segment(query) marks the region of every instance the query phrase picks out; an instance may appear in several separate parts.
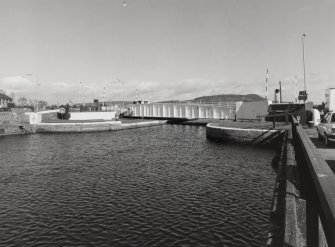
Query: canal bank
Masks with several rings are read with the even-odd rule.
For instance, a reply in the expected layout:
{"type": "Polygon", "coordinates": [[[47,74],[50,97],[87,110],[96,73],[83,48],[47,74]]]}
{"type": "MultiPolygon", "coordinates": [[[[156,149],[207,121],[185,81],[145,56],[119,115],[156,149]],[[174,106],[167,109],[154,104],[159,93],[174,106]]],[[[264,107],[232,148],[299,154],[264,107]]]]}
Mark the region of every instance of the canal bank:
{"type": "Polygon", "coordinates": [[[16,112],[0,112],[0,135],[9,135],[32,134],[38,132],[50,133],[53,132],[65,132],[108,131],[153,126],[167,123],[174,124],[190,125],[205,126],[209,123],[218,123],[222,126],[237,128],[270,128],[273,124],[268,122],[246,121],[243,122],[239,121],[212,119],[172,119],[168,120],[164,119],[152,119],[130,118],[122,118],[115,121],[110,112],[99,112],[96,114],[93,112],[83,112],[81,118],[74,120],[61,120],[57,118],[57,111],[54,110],[36,113],[32,112],[27,112],[22,109],[16,109],[16,112]],[[95,118],[83,120],[88,117],[95,118]]]}
{"type": "Polygon", "coordinates": [[[0,136],[3,135],[15,135],[26,134],[30,134],[35,132],[33,127],[30,123],[30,119],[29,117],[24,110],[18,110],[15,112],[0,112],[0,136]]]}
{"type": "Polygon", "coordinates": [[[33,134],[38,133],[49,133],[72,132],[95,132],[106,131],[123,130],[137,128],[148,127],[167,124],[165,120],[153,120],[131,119],[126,119],[112,120],[112,121],[100,119],[90,120],[58,120],[55,113],[42,114],[22,111],[15,112],[0,112],[0,136],[33,134]]]}
{"type": "Polygon", "coordinates": [[[84,121],[80,122],[76,121],[71,122],[64,120],[65,121],[54,123],[39,123],[34,126],[36,133],[73,133],[92,132],[111,131],[131,129],[138,128],[149,127],[166,124],[166,121],[159,120],[153,121],[146,121],[148,120],[140,121],[122,121],[124,120],[116,121],[84,121]]]}
{"type": "Polygon", "coordinates": [[[265,123],[253,124],[248,123],[243,126],[239,123],[240,127],[225,126],[220,123],[210,123],[206,125],[206,135],[208,139],[217,140],[215,141],[235,142],[248,144],[259,145],[265,145],[274,144],[282,142],[283,137],[286,131],[285,128],[273,128],[266,124],[265,123]]]}

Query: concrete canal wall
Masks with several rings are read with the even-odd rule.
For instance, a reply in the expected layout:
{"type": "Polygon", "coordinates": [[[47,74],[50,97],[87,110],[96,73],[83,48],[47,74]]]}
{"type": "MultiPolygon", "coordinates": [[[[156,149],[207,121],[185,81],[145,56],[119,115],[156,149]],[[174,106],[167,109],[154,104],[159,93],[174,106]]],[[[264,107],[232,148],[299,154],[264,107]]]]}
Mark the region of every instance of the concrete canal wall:
{"type": "Polygon", "coordinates": [[[24,113],[26,112],[1,112],[0,115],[0,135],[12,135],[26,133],[33,133],[34,131],[32,127],[29,122],[29,116],[24,113]]]}
{"type": "Polygon", "coordinates": [[[115,121],[93,122],[71,122],[65,123],[67,122],[57,123],[40,123],[36,124],[35,128],[37,133],[60,133],[73,132],[71,133],[80,132],[92,132],[109,131],[129,129],[135,128],[148,127],[166,124],[166,121],[161,121],[155,120],[157,121],[150,121],[130,123],[123,123],[119,121],[115,121]]]}
{"type": "MultiPolygon", "coordinates": [[[[105,120],[110,121],[114,119],[115,119],[115,111],[111,111],[113,112],[70,112],[70,119],[68,120],[81,120],[79,121],[88,120],[105,120]]],[[[56,122],[60,119],[57,118],[57,114],[60,110],[51,110],[47,111],[43,111],[35,113],[27,113],[30,117],[30,123],[33,124],[44,122],[45,123],[56,122]]]]}
{"type": "Polygon", "coordinates": [[[292,128],[288,132],[287,138],[284,138],[281,158],[279,156],[279,176],[277,180],[278,186],[276,185],[271,217],[274,221],[274,225],[268,239],[269,246],[288,246],[292,247],[311,246],[316,247],[335,246],[335,188],[334,183],[335,179],[334,170],[331,169],[331,160],[326,160],[318,148],[318,143],[312,140],[313,137],[306,134],[311,130],[301,126],[296,119],[293,119],[292,128]],[[275,241],[282,237],[280,245],[270,243],[275,241]],[[277,229],[283,228],[282,232],[277,229]]]}
{"type": "Polygon", "coordinates": [[[35,126],[37,134],[38,133],[56,133],[75,132],[94,132],[105,131],[109,131],[116,127],[116,126],[121,125],[121,122],[113,121],[109,121],[111,122],[93,122],[82,123],[68,122],[46,123],[37,123],[35,126]]]}
{"type": "Polygon", "coordinates": [[[261,145],[271,144],[282,140],[280,139],[285,132],[285,130],[270,129],[270,128],[265,129],[243,128],[225,127],[218,124],[213,123],[206,126],[206,135],[208,139],[218,140],[219,141],[232,142],[247,143],[261,145]]]}
{"type": "Polygon", "coordinates": [[[88,114],[93,118],[100,117],[99,121],[92,121],[84,122],[84,120],[78,120],[78,122],[68,121],[62,121],[58,119],[55,113],[59,111],[54,111],[40,112],[36,113],[32,112],[0,112],[0,135],[12,135],[38,133],[74,132],[86,132],[109,131],[136,128],[147,127],[166,124],[166,121],[144,121],[123,123],[120,121],[104,121],[103,118],[110,118],[114,117],[115,112],[102,112],[102,114],[88,114]]]}
{"type": "MultiPolygon", "coordinates": [[[[306,134],[306,129],[301,126],[297,120],[298,119],[293,118],[292,129],[292,142],[294,149],[294,157],[297,164],[300,180],[297,184],[300,191],[300,197],[297,193],[296,202],[305,201],[305,219],[301,220],[298,214],[298,224],[303,224],[306,230],[306,241],[299,241],[299,245],[290,244],[290,246],[303,246],[301,242],[307,242],[307,246],[311,246],[315,247],[322,246],[335,246],[335,176],[333,171],[329,165],[333,162],[328,163],[325,158],[316,147],[316,142],[312,141],[310,137],[306,134]]],[[[294,205],[292,207],[294,210],[294,205]]]]}
{"type": "Polygon", "coordinates": [[[115,119],[115,116],[116,112],[114,111],[110,111],[112,112],[70,112],[70,116],[71,115],[69,120],[91,120],[98,119],[107,120],[111,120],[115,119]]]}
{"type": "Polygon", "coordinates": [[[165,120],[157,120],[153,121],[140,122],[130,123],[121,123],[123,124],[115,129],[130,129],[135,128],[148,127],[152,126],[163,125],[167,123],[167,121],[165,120]]]}

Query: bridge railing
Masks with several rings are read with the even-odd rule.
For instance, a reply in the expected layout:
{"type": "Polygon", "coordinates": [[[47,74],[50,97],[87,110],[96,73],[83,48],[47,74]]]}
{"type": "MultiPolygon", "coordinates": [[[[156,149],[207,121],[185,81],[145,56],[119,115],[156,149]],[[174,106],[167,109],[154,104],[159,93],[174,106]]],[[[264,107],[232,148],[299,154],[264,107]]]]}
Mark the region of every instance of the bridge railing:
{"type": "Polygon", "coordinates": [[[186,105],[197,105],[214,106],[218,106],[230,108],[236,108],[236,102],[212,102],[201,101],[197,102],[183,102],[167,103],[169,102],[163,103],[150,103],[153,104],[165,104],[165,105],[169,104],[186,105]]]}
{"type": "Polygon", "coordinates": [[[323,157],[322,158],[320,153],[295,118],[293,118],[292,125],[292,131],[297,163],[301,179],[301,194],[306,200],[306,222],[307,246],[314,246],[312,247],[324,246],[321,242],[322,238],[320,236],[321,229],[323,229],[327,242],[328,246],[335,246],[335,176],[323,157]],[[323,227],[321,228],[320,221],[323,227]]]}
{"type": "Polygon", "coordinates": [[[199,102],[200,105],[204,105],[217,106],[224,106],[228,108],[236,108],[236,102],[201,102],[203,101],[199,102]]]}

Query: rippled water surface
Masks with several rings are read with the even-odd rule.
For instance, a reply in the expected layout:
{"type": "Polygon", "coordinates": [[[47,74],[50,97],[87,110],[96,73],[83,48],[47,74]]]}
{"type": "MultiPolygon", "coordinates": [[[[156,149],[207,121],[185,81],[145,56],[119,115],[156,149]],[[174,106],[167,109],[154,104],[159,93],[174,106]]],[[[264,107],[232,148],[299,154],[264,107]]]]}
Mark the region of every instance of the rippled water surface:
{"type": "Polygon", "coordinates": [[[236,145],[220,144],[207,140],[204,127],[168,125],[164,126],[100,133],[13,136],[0,138],[0,246],[193,246],[263,246],[269,225],[269,214],[276,173],[271,167],[271,161],[275,154],[275,150],[236,145]]]}

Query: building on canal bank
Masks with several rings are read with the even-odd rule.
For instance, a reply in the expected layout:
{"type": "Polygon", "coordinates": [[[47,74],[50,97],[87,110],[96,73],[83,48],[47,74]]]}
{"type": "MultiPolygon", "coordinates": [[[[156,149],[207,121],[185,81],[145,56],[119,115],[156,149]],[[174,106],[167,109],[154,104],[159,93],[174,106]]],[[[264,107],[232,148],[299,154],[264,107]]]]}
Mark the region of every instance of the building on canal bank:
{"type": "Polygon", "coordinates": [[[12,103],[13,101],[13,99],[12,98],[8,96],[3,93],[0,92],[0,109],[2,109],[7,108],[8,104],[8,103],[12,103]]]}

